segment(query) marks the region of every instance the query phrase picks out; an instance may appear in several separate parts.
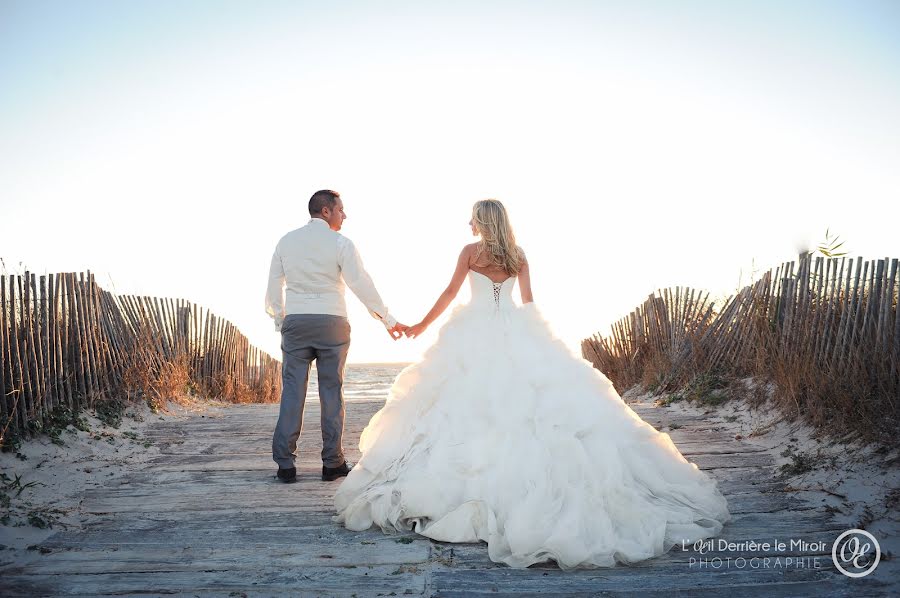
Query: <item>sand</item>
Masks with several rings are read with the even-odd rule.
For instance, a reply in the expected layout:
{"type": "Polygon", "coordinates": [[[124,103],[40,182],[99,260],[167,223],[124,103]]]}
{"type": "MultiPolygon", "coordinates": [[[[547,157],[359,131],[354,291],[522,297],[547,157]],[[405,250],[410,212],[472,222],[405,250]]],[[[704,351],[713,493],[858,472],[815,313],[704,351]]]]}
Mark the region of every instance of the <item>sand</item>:
{"type": "Polygon", "coordinates": [[[26,549],[60,530],[78,530],[86,521],[79,509],[85,489],[102,486],[128,473],[160,453],[142,432],[155,421],[164,420],[172,421],[194,416],[212,408],[221,409],[226,403],[185,398],[171,403],[164,409],[154,413],[146,404],[133,404],[126,409],[118,428],[107,426],[91,411],[82,412],[89,431],[78,430],[71,425],[59,436],[62,446],[55,444],[45,435],[22,443],[18,453],[0,453],[0,549],[26,549]],[[4,506],[3,493],[9,499],[9,507],[4,506]]]}
{"type": "MultiPolygon", "coordinates": [[[[811,426],[800,421],[789,422],[769,403],[754,409],[745,400],[733,399],[715,407],[693,405],[684,401],[669,403],[668,409],[691,414],[704,414],[711,427],[728,431],[732,435],[765,447],[774,458],[778,468],[785,466],[797,470],[798,462],[810,464],[812,469],[787,475],[786,481],[797,497],[812,504],[825,506],[848,528],[862,528],[873,534],[879,543],[884,561],[900,552],[900,452],[877,451],[874,446],[863,446],[823,438],[811,426]]],[[[753,379],[742,380],[747,385],[753,385],[753,379]]],[[[769,385],[768,389],[770,396],[774,389],[769,385]]]]}

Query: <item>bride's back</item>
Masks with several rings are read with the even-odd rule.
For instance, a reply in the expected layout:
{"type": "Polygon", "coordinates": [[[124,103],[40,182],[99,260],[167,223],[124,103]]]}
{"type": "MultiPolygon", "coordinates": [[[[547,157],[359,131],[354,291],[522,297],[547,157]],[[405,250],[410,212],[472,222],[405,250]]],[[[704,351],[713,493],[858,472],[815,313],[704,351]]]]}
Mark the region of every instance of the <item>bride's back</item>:
{"type": "MultiPolygon", "coordinates": [[[[481,243],[475,243],[471,244],[471,252],[469,262],[470,269],[483,275],[495,282],[502,282],[511,276],[516,276],[520,272],[511,273],[491,261],[484,251],[481,243]]],[[[518,245],[517,248],[523,257],[522,264],[524,267],[524,253],[518,245]]]]}

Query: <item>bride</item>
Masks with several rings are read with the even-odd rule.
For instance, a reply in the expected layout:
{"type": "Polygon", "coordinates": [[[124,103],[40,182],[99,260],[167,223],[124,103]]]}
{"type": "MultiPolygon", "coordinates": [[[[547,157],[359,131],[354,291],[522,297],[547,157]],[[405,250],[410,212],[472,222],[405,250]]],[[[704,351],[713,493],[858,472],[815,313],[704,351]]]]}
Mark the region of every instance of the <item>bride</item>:
{"type": "Polygon", "coordinates": [[[435,540],[449,542],[487,542],[489,558],[519,568],[552,559],[563,569],[629,564],[663,554],[677,544],[716,536],[731,516],[715,481],[683,457],[667,434],[660,433],[625,404],[606,377],[557,339],[533,302],[527,257],[516,243],[505,208],[498,200],[476,202],[470,224],[479,241],[463,248],[450,283],[423,320],[405,332],[416,338],[451,304],[466,277],[471,287],[471,302],[456,307],[421,360],[403,369],[396,379],[385,404],[363,429],[360,442],[361,457],[335,493],[336,521],[354,531],[377,525],[384,531],[412,531],[435,540]],[[514,303],[511,292],[517,281],[522,305],[514,303]]]}

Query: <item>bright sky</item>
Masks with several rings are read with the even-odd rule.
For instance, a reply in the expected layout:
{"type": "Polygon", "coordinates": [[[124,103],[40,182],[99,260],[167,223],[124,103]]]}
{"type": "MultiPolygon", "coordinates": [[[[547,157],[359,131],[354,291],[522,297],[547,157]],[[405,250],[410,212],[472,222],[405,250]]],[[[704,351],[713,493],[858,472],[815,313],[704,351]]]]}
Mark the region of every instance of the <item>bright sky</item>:
{"type": "MultiPolygon", "coordinates": [[[[122,293],[180,297],[205,305],[234,322],[254,343],[280,358],[280,338],[262,307],[269,262],[279,236],[308,222],[307,198],[320,187],[340,190],[349,216],[342,232],[355,241],[385,302],[401,321],[411,324],[422,318],[449,280],[461,245],[472,241],[467,224],[474,200],[495,196],[507,205],[520,243],[529,254],[535,300],[560,336],[572,345],[627,314],[656,289],[683,284],[726,296],[748,279],[753,265],[762,272],[822,240],[829,225],[855,257],[900,257],[900,4],[894,1],[802,2],[360,2],[62,2],[0,0],[0,252],[8,272],[94,271],[103,286],[122,293]]],[[[352,362],[414,360],[433,340],[446,315],[418,340],[393,341],[351,295],[352,362]]]]}

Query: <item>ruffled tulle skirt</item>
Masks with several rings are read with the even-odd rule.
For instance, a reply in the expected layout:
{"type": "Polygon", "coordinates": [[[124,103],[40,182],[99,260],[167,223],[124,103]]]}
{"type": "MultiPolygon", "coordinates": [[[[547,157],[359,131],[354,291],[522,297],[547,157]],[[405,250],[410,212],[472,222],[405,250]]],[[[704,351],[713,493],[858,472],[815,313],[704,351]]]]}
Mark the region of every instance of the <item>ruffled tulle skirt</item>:
{"type": "Polygon", "coordinates": [[[500,311],[467,305],[456,308],[423,359],[400,372],[382,409],[375,414],[360,436],[361,458],[335,493],[336,521],[355,531],[377,525],[387,532],[411,530],[432,539],[449,542],[487,542],[490,559],[520,568],[552,558],[563,569],[633,563],[662,554],[678,544],[716,536],[731,516],[715,481],[682,456],[668,436],[644,422],[619,396],[608,379],[557,339],[533,303],[500,311]]]}

